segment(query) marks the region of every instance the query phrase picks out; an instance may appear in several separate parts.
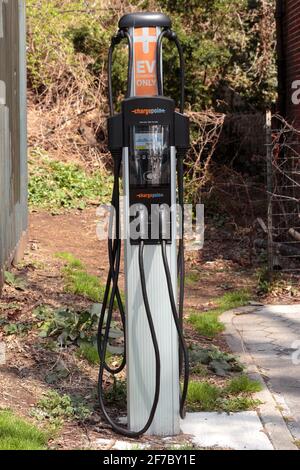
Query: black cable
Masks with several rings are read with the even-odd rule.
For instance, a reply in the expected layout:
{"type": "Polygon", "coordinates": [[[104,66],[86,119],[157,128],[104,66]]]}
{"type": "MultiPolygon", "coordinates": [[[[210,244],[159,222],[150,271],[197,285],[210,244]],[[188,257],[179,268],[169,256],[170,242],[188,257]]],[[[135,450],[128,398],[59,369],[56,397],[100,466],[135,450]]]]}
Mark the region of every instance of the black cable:
{"type": "MultiPolygon", "coordinates": [[[[179,205],[181,209],[181,229],[179,245],[178,260],[179,292],[179,301],[178,316],[176,316],[180,332],[179,336],[181,337],[179,352],[179,369],[181,377],[183,366],[183,362],[185,362],[185,384],[183,393],[181,399],[181,415],[184,416],[184,403],[186,398],[189,376],[188,352],[185,345],[185,351],[182,346],[184,341],[183,334],[184,288],[185,290],[185,274],[184,251],[184,179],[183,156],[177,151],[178,185],[178,193],[179,205]]],[[[185,106],[185,68],[184,57],[182,47],[175,32],[168,29],[162,31],[158,39],[157,46],[157,71],[158,93],[159,95],[163,95],[162,71],[161,65],[162,53],[162,45],[164,37],[175,43],[179,54],[180,66],[181,95],[180,106],[180,111],[183,115],[185,106]]],[[[174,305],[177,312],[173,291],[172,292],[174,302],[172,310],[174,315],[174,305]]]]}
{"type": "Polygon", "coordinates": [[[167,37],[169,40],[174,42],[177,48],[179,54],[180,66],[181,95],[180,104],[180,111],[182,115],[184,113],[185,103],[185,64],[183,50],[179,40],[175,32],[169,29],[167,29],[162,31],[158,39],[157,44],[156,58],[157,66],[157,72],[158,94],[159,96],[163,95],[162,69],[161,65],[162,57],[162,45],[164,37],[167,37]]]}
{"type": "Polygon", "coordinates": [[[158,95],[161,96],[163,95],[163,91],[162,72],[162,66],[161,68],[162,62],[162,45],[164,37],[166,37],[169,33],[170,35],[170,30],[163,30],[160,34],[157,41],[156,57],[157,71],[157,79],[158,91],[158,95]]]}
{"type": "Polygon", "coordinates": [[[115,47],[115,45],[112,41],[110,48],[109,47],[108,62],[108,96],[109,100],[110,116],[113,116],[114,114],[113,94],[112,85],[112,68],[113,54],[115,47]]]}
{"type": "Polygon", "coordinates": [[[129,50],[128,67],[128,82],[126,98],[129,98],[131,95],[131,91],[133,75],[132,76],[133,72],[134,63],[133,65],[134,57],[133,43],[131,35],[126,31],[125,30],[124,35],[127,38],[129,50]]]}
{"type": "Polygon", "coordinates": [[[180,64],[180,68],[181,88],[181,92],[180,111],[182,115],[184,113],[185,105],[185,64],[183,50],[180,42],[175,32],[173,34],[171,39],[175,42],[179,54],[180,64]]]}
{"type": "Polygon", "coordinates": [[[146,433],[152,423],[158,406],[160,391],[160,383],[161,369],[159,348],[154,325],[149,304],[147,292],[144,265],[144,243],[142,240],[139,247],[139,264],[140,274],[144,304],[149,326],[154,349],[156,365],[156,381],[154,398],[152,408],[147,422],[143,428],[139,431],[130,431],[116,424],[110,417],[106,409],[103,398],[104,393],[103,388],[104,369],[105,359],[113,310],[114,298],[115,298],[119,275],[121,250],[119,244],[116,254],[116,260],[115,273],[108,311],[108,313],[103,344],[101,351],[99,376],[98,385],[98,389],[99,401],[102,413],[115,432],[130,438],[137,438],[146,433]]]}
{"type": "Polygon", "coordinates": [[[109,100],[110,116],[114,116],[113,88],[112,90],[112,75],[113,55],[116,45],[119,44],[125,37],[127,40],[129,49],[128,68],[128,85],[126,97],[130,97],[131,93],[132,80],[133,62],[133,46],[132,39],[130,35],[127,31],[121,30],[114,36],[113,36],[109,50],[108,59],[108,94],[109,100]]]}
{"type": "MultiPolygon", "coordinates": [[[[180,233],[178,259],[179,290],[179,320],[182,332],[183,330],[183,321],[184,305],[185,283],[185,272],[184,249],[184,219],[185,215],[184,208],[184,177],[183,158],[178,154],[177,168],[178,172],[178,196],[179,206],[181,210],[180,218],[181,216],[180,233]]],[[[183,362],[183,356],[182,351],[180,348],[179,360],[180,376],[182,372],[183,362]]]]}
{"type": "MultiPolygon", "coordinates": [[[[110,216],[108,247],[110,269],[107,280],[102,306],[98,328],[97,342],[99,357],[101,357],[102,345],[102,333],[106,312],[109,295],[111,287],[111,283],[115,275],[115,264],[117,251],[121,245],[119,230],[119,177],[121,162],[121,157],[115,156],[114,177],[114,184],[112,202],[112,212],[110,216]],[[114,244],[112,241],[113,236],[112,232],[113,226],[114,215],[116,215],[116,234],[114,244]]],[[[124,334],[125,339],[126,319],[121,297],[118,286],[116,288],[116,298],[121,317],[124,334]]],[[[116,374],[120,373],[125,368],[126,362],[126,341],[124,340],[124,353],[122,362],[117,369],[113,369],[105,362],[104,366],[109,373],[116,374]]]]}
{"type": "Polygon", "coordinates": [[[183,334],[178,315],[176,303],[173,290],[171,275],[168,262],[166,248],[166,241],[162,241],[161,245],[162,249],[162,254],[168,289],[172,312],[177,331],[179,338],[180,343],[184,358],[185,365],[184,380],[183,389],[180,401],[180,414],[183,420],[185,416],[185,412],[184,408],[188,390],[189,374],[189,356],[188,351],[183,334]]]}

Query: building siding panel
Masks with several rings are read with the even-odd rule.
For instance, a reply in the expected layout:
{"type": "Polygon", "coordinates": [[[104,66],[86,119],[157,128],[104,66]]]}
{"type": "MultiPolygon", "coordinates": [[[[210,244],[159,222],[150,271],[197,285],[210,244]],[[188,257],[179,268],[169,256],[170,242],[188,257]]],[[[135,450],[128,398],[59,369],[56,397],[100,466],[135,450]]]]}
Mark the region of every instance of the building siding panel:
{"type": "Polygon", "coordinates": [[[25,4],[24,0],[0,0],[0,288],[3,281],[3,273],[6,267],[13,259],[21,254],[28,227],[27,184],[26,115],[26,65],[25,4]]]}

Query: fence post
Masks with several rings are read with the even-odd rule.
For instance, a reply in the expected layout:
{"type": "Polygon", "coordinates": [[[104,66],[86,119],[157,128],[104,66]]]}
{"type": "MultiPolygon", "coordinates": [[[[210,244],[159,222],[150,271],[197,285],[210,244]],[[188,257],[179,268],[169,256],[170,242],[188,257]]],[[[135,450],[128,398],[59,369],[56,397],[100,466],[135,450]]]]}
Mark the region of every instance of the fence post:
{"type": "Polygon", "coordinates": [[[266,147],[267,169],[267,188],[268,210],[267,220],[268,222],[268,268],[269,274],[271,277],[273,270],[273,216],[272,205],[273,183],[272,158],[273,154],[272,147],[272,115],[271,110],[266,110],[266,147]]]}

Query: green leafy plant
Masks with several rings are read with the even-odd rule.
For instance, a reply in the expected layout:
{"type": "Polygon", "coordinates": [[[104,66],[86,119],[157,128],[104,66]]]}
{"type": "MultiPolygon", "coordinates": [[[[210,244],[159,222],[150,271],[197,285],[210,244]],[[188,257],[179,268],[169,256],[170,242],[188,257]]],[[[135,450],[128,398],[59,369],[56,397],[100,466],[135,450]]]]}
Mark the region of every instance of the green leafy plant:
{"type": "Polygon", "coordinates": [[[17,322],[13,323],[3,319],[0,323],[0,327],[1,325],[3,327],[3,331],[6,336],[11,336],[15,335],[17,336],[21,336],[27,333],[33,328],[33,324],[28,322],[17,322]]]}
{"type": "Polygon", "coordinates": [[[112,385],[106,390],[105,397],[108,403],[109,403],[120,408],[124,409],[126,408],[127,392],[127,385],[126,381],[122,380],[117,380],[115,377],[112,385]]]}
{"type": "Polygon", "coordinates": [[[42,151],[37,149],[32,151],[29,161],[29,202],[32,208],[40,208],[54,210],[78,208],[82,209],[92,202],[99,204],[109,202],[112,186],[112,177],[104,172],[97,172],[90,174],[86,173],[84,169],[73,163],[65,163],[53,160],[44,155],[42,151]]]}
{"type": "MultiPolygon", "coordinates": [[[[66,347],[72,345],[80,346],[77,354],[79,357],[87,359],[91,364],[97,364],[99,360],[96,344],[97,345],[98,326],[100,314],[102,308],[102,304],[93,304],[89,310],[76,311],[68,308],[56,309],[50,309],[46,306],[42,306],[36,309],[33,313],[34,317],[38,320],[37,326],[41,337],[56,341],[60,347],[66,347]]],[[[110,355],[118,356],[124,354],[124,346],[118,342],[123,339],[124,333],[120,330],[114,321],[112,327],[109,333],[109,342],[107,346],[107,357],[109,361],[110,355]]],[[[50,383],[61,378],[61,373],[53,371],[49,379],[50,383]]],[[[104,328],[105,326],[106,317],[104,320],[104,328]]]]}
{"type": "Polygon", "coordinates": [[[5,271],[4,276],[5,283],[10,286],[16,288],[14,289],[20,290],[22,291],[26,289],[26,282],[23,278],[16,276],[12,273],[8,271],[5,271]]]}
{"type": "Polygon", "coordinates": [[[268,269],[269,268],[261,268],[256,271],[256,273],[258,292],[262,294],[266,294],[269,293],[272,288],[272,281],[269,274],[268,269]]]}
{"type": "Polygon", "coordinates": [[[220,404],[222,411],[229,413],[239,412],[244,411],[251,410],[257,408],[261,403],[261,401],[245,396],[237,396],[239,397],[235,397],[222,400],[221,404],[220,404]]]}
{"type": "Polygon", "coordinates": [[[218,376],[225,377],[233,373],[243,371],[243,366],[234,355],[224,352],[219,349],[215,347],[209,348],[202,348],[196,345],[191,345],[189,353],[191,369],[194,374],[197,374],[197,368],[202,367],[205,365],[218,376]]]}
{"type": "Polygon", "coordinates": [[[96,333],[97,325],[99,320],[98,315],[86,310],[77,312],[77,311],[69,309],[60,309],[52,311],[51,317],[39,323],[40,336],[46,338],[55,338],[61,346],[66,346],[73,343],[77,343],[79,341],[92,341],[96,333]]]}
{"type": "Polygon", "coordinates": [[[91,416],[91,409],[82,402],[82,398],[77,396],[61,395],[57,391],[49,390],[38,402],[32,413],[34,417],[40,420],[47,419],[51,424],[55,424],[57,426],[62,425],[65,420],[73,420],[84,421],[91,416]]]}

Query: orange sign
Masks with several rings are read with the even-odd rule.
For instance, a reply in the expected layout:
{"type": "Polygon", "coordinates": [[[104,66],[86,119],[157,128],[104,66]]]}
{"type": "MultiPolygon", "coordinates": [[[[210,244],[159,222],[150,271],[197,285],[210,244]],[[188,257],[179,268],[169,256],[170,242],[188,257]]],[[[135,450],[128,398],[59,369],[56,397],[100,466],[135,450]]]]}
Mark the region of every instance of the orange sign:
{"type": "Polygon", "coordinates": [[[147,28],[138,28],[134,29],[134,54],[135,90],[135,96],[154,96],[158,94],[157,81],[156,55],[157,45],[157,31],[155,27],[149,27],[147,28]]]}

